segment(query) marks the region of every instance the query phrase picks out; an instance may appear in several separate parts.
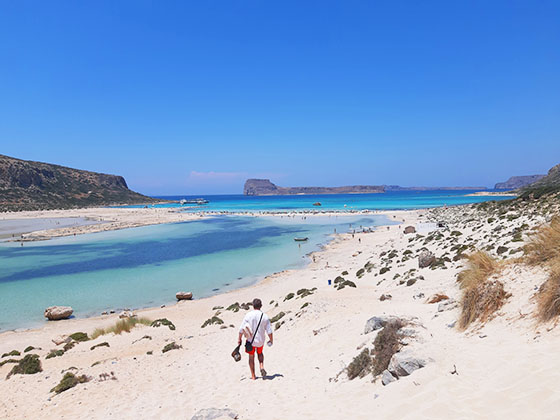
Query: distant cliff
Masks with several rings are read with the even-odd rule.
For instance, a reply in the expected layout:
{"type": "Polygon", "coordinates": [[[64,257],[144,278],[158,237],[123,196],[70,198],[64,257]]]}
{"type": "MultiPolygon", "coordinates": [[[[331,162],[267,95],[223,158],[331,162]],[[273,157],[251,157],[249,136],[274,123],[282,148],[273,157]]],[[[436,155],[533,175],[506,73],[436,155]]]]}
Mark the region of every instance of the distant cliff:
{"type": "Polygon", "coordinates": [[[551,168],[548,172],[548,174],[539,180],[529,185],[519,189],[520,197],[524,199],[531,198],[538,198],[544,195],[560,192],[560,164],[551,168]]]}
{"type": "Polygon", "coordinates": [[[52,164],[22,160],[0,155],[0,211],[10,211],[52,209],[73,208],[114,204],[131,204],[155,202],[155,199],[137,193],[128,189],[125,179],[121,176],[111,175],[69,168],[52,164]]]}
{"type": "Polygon", "coordinates": [[[524,187],[542,179],[546,175],[530,175],[528,176],[514,176],[510,177],[507,181],[495,184],[495,189],[502,189],[506,190],[507,189],[511,190],[524,187]]]}
{"type": "Polygon", "coordinates": [[[243,193],[250,196],[269,195],[289,195],[312,194],[336,194],[359,193],[383,193],[385,189],[381,186],[370,186],[362,185],[335,187],[280,187],[274,184],[268,179],[248,179],[245,184],[243,193]]]}
{"type": "Polygon", "coordinates": [[[473,190],[477,191],[486,190],[488,188],[479,186],[477,187],[472,186],[446,187],[403,187],[396,185],[383,185],[386,192],[411,191],[448,191],[469,190],[473,190]]]}

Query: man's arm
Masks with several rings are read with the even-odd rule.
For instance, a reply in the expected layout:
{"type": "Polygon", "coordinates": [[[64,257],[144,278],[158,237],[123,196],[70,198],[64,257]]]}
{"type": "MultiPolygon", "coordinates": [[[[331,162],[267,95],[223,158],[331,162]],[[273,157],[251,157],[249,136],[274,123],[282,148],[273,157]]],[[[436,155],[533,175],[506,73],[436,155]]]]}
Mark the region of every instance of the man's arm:
{"type": "Polygon", "coordinates": [[[273,334],[272,332],[268,334],[270,343],[271,343],[272,346],[273,342],[273,334]]]}
{"type": "Polygon", "coordinates": [[[241,332],[239,332],[238,343],[238,345],[241,345],[242,341],[243,333],[241,332]]]}

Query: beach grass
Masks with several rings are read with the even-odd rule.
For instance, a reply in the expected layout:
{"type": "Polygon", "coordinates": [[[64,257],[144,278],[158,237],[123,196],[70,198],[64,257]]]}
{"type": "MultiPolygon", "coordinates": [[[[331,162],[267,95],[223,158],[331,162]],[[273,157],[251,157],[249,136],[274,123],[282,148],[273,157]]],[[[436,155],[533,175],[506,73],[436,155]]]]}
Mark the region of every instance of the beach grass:
{"type": "Polygon", "coordinates": [[[142,317],[132,317],[118,320],[115,325],[107,328],[96,328],[91,335],[91,339],[94,339],[100,336],[112,333],[119,336],[122,332],[130,332],[135,326],[139,324],[148,326],[152,324],[152,322],[150,319],[142,317]]]}
{"type": "Polygon", "coordinates": [[[460,273],[457,280],[463,290],[463,295],[461,301],[461,313],[459,318],[458,327],[463,330],[467,328],[470,324],[477,320],[484,322],[494,313],[501,308],[510,295],[504,289],[503,283],[497,280],[491,280],[491,276],[499,271],[501,264],[488,254],[482,251],[478,251],[468,256],[468,267],[460,273]]]}

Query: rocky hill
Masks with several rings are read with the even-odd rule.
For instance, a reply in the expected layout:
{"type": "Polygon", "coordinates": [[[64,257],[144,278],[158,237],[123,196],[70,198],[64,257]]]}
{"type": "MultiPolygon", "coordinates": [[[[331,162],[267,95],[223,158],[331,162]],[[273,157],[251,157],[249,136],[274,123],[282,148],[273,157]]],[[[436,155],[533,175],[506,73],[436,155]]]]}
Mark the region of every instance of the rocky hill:
{"type": "Polygon", "coordinates": [[[335,194],[358,193],[383,193],[385,189],[381,186],[372,186],[362,185],[335,187],[280,187],[274,184],[268,179],[248,179],[245,184],[243,194],[252,196],[265,195],[287,195],[310,194],[335,194]]]}
{"type": "Polygon", "coordinates": [[[551,168],[548,172],[548,174],[541,179],[519,190],[520,197],[524,199],[531,198],[538,198],[544,195],[560,192],[560,164],[551,168]]]}
{"type": "Polygon", "coordinates": [[[527,176],[514,176],[510,177],[507,181],[498,183],[495,184],[495,189],[512,190],[524,187],[542,179],[546,175],[529,175],[527,176]]]}
{"type": "Polygon", "coordinates": [[[111,175],[75,169],[46,163],[22,160],[6,156],[0,154],[0,211],[12,211],[72,208],[117,204],[131,204],[156,202],[156,200],[130,190],[122,176],[111,175]]]}

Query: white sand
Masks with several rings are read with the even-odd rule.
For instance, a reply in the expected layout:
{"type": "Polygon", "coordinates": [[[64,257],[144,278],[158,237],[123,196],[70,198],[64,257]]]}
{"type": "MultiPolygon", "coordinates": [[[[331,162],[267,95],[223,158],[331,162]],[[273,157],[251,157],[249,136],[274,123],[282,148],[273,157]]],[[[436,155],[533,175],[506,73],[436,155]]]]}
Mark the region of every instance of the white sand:
{"type": "MultiPolygon", "coordinates": [[[[16,375],[4,381],[11,364],[0,367],[0,418],[136,418],[189,418],[203,408],[232,408],[243,419],[506,419],[560,419],[560,357],[560,331],[552,325],[537,326],[534,316],[533,289],[544,281],[546,272],[512,265],[500,277],[512,296],[496,317],[484,326],[476,325],[465,332],[447,326],[458,318],[458,308],[438,313],[438,304],[427,304],[425,299],[438,291],[458,300],[461,293],[456,283],[456,275],[464,261],[447,263],[447,269],[419,269],[424,278],[409,286],[398,284],[410,268],[418,268],[417,257],[398,264],[406,248],[415,252],[424,245],[421,240],[408,243],[414,235],[403,235],[402,227],[426,220],[427,211],[398,212],[407,222],[401,226],[382,227],[372,234],[341,235],[316,256],[316,262],[303,269],[275,274],[255,286],[205,299],[179,303],[171,307],[141,311],[140,315],[153,319],[165,317],[174,322],[178,329],[140,327],[119,336],[101,336],[95,340],[79,344],[62,356],[45,360],[48,350],[58,348],[50,340],[56,336],[81,331],[91,333],[95,327],[113,325],[117,315],[51,323],[38,330],[0,333],[0,354],[15,349],[22,351],[28,345],[39,346],[44,372],[33,375],[16,375]],[[384,313],[411,319],[416,335],[403,350],[432,361],[424,368],[386,386],[368,376],[350,381],[342,371],[360,351],[361,344],[371,348],[376,333],[362,334],[367,318],[384,313]],[[285,323],[274,333],[275,343],[272,348],[265,347],[266,367],[271,380],[250,381],[246,354],[238,364],[229,356],[237,340],[237,328],[245,312],[220,311],[219,317],[234,328],[213,325],[202,329],[201,324],[216,312],[213,307],[248,301],[259,296],[265,304],[263,309],[272,317],[283,310],[285,323]],[[62,370],[72,367],[93,379],[56,396],[48,391],[63,377],[62,370]],[[344,276],[358,285],[338,291],[327,285],[327,279],[333,279],[345,269],[351,274],[344,276]],[[389,272],[379,276],[382,251],[398,250],[389,272]],[[316,293],[303,299],[284,300],[286,294],[305,288],[318,287],[316,293]],[[359,280],[354,273],[370,260],[376,266],[359,280]],[[162,354],[161,349],[173,340],[183,348],[162,354]],[[89,347],[105,341],[111,345],[91,351],[89,347]],[[100,380],[102,373],[114,374],[116,380],[100,380]],[[392,300],[378,301],[381,293],[392,294],[392,300]],[[153,338],[136,341],[147,335],[153,338]]],[[[448,239],[452,230],[461,230],[461,244],[470,237],[482,246],[495,241],[498,246],[507,239],[484,238],[498,222],[473,231],[474,221],[441,233],[448,239]]],[[[444,240],[430,242],[425,246],[440,257],[444,240]]],[[[519,218],[508,224],[508,229],[526,222],[532,226],[542,220],[519,218]]]]}

